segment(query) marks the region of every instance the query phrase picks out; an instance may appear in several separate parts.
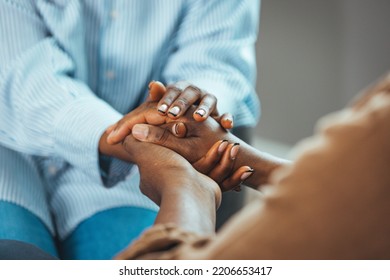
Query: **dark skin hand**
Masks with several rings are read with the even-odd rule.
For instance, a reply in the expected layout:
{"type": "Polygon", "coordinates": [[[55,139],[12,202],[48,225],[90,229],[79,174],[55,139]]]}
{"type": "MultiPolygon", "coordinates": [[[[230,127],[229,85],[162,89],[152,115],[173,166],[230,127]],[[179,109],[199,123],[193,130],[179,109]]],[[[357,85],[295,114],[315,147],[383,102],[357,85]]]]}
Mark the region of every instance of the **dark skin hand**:
{"type": "MultiPolygon", "coordinates": [[[[217,116],[216,103],[216,99],[212,95],[205,93],[201,90],[190,84],[185,82],[180,82],[167,88],[161,82],[151,82],[149,86],[149,96],[145,102],[125,116],[117,123],[109,127],[102,136],[99,143],[99,153],[118,158],[130,162],[134,161],[120,143],[126,136],[130,134],[132,129],[135,124],[146,123],[156,125],[160,125],[170,123],[181,116],[194,102],[201,101],[193,113],[193,119],[199,122],[204,121],[210,115],[222,125],[226,129],[232,128],[233,124],[233,117],[229,114],[225,114],[221,116],[217,116]],[[161,112],[161,104],[170,104],[170,108],[180,106],[180,113],[173,115],[169,113],[161,112]],[[184,90],[178,90],[181,86],[184,90]],[[200,109],[203,113],[198,113],[200,109]]],[[[220,153],[215,152],[217,148],[213,146],[209,152],[205,149],[205,154],[197,161],[192,161],[193,165],[196,169],[204,174],[208,175],[219,183],[223,181],[231,188],[239,190],[240,179],[242,174],[251,168],[244,166],[232,173],[231,171],[233,162],[232,160],[227,160],[227,156],[222,156],[223,150],[219,149],[220,153]],[[221,163],[217,164],[220,159],[222,159],[221,163]]],[[[180,137],[183,133],[184,126],[179,124],[171,127],[172,133],[180,137]]],[[[238,149],[226,143],[220,143],[225,149],[234,151],[238,149]]]]}
{"type": "Polygon", "coordinates": [[[233,118],[231,114],[227,113],[219,116],[216,108],[217,100],[213,95],[206,93],[195,86],[185,82],[180,82],[170,85],[166,88],[162,83],[153,81],[149,86],[149,95],[146,101],[137,108],[126,115],[119,121],[115,124],[109,127],[106,131],[108,135],[107,140],[107,144],[117,144],[124,140],[125,137],[131,133],[132,128],[135,124],[144,123],[159,125],[177,119],[186,113],[194,104],[200,100],[200,104],[196,106],[196,110],[192,111],[192,116],[195,121],[204,122],[210,115],[219,122],[224,129],[231,129],[233,126],[233,118]]]}
{"type": "Polygon", "coordinates": [[[160,211],[155,222],[156,224],[170,222],[180,225],[188,230],[203,234],[209,234],[214,233],[215,223],[215,213],[221,202],[221,191],[217,184],[210,178],[196,171],[187,160],[173,151],[155,144],[139,142],[129,135],[126,141],[132,148],[129,154],[134,163],[138,165],[140,173],[140,187],[141,191],[164,210],[160,211]],[[199,209],[195,214],[193,209],[199,209]],[[191,220],[185,218],[191,215],[191,220]],[[141,149],[144,153],[138,153],[141,149]],[[149,172],[152,168],[153,172],[149,172]]]}
{"type": "MultiPolygon", "coordinates": [[[[214,143],[196,160],[191,162],[194,168],[203,174],[207,175],[221,185],[223,185],[230,189],[240,190],[240,183],[244,180],[241,178],[246,178],[252,174],[251,172],[247,173],[252,169],[248,166],[242,166],[239,168],[233,170],[234,160],[230,155],[238,152],[238,147],[226,141],[219,140],[214,143]]],[[[170,129],[170,133],[176,137],[183,137],[186,133],[186,127],[181,123],[177,123],[169,118],[158,113],[155,109],[155,101],[143,104],[135,110],[133,111],[135,115],[141,123],[146,122],[158,125],[164,124],[166,130],[170,129]],[[137,114],[137,110],[144,112],[141,114],[137,114]]],[[[108,135],[106,131],[101,138],[100,143],[100,152],[106,155],[118,158],[125,161],[136,163],[132,153],[137,146],[132,147],[127,140],[127,142],[112,145],[108,144],[106,140],[108,135]]]]}
{"type": "MultiPolygon", "coordinates": [[[[141,257],[156,259],[212,259],[225,260],[250,259],[254,260],[265,259],[335,260],[344,259],[349,260],[390,259],[390,224],[387,219],[390,212],[389,168],[390,164],[390,80],[388,76],[350,107],[321,119],[317,126],[317,133],[301,142],[295,149],[295,162],[273,173],[268,190],[260,200],[255,200],[232,218],[218,234],[216,238],[203,247],[195,243],[194,239],[188,239],[178,248],[164,247],[164,241],[175,238],[182,231],[166,230],[161,233],[161,227],[155,227],[154,236],[148,232],[138,241],[118,255],[117,259],[137,258],[141,257]],[[160,241],[157,251],[155,241],[160,241]]],[[[161,131],[160,127],[146,126],[149,130],[146,139],[152,141],[161,131]]],[[[190,220],[193,212],[181,220],[190,220]]],[[[166,224],[172,224],[168,217],[166,224]]],[[[163,207],[159,211],[165,211],[163,207]]]]}
{"type": "MultiPolygon", "coordinates": [[[[269,176],[273,170],[288,162],[267,154],[260,152],[244,142],[221,127],[213,118],[209,118],[201,123],[194,121],[192,117],[195,108],[192,108],[182,117],[176,120],[177,122],[170,122],[159,127],[151,125],[139,124],[133,127],[132,134],[137,140],[158,144],[173,150],[180,154],[191,163],[195,162],[201,158],[215,142],[221,139],[226,139],[231,143],[235,143],[235,147],[230,156],[230,160],[234,161],[232,170],[238,170],[238,168],[244,166],[248,167],[242,181],[246,179],[245,185],[256,188],[264,184],[268,183],[269,176]],[[172,132],[175,126],[180,126],[182,133],[175,136],[172,132]]],[[[223,191],[231,190],[233,186],[226,184],[221,185],[223,191]]],[[[128,143],[126,138],[123,143],[126,150],[130,150],[133,148],[128,143]]]]}

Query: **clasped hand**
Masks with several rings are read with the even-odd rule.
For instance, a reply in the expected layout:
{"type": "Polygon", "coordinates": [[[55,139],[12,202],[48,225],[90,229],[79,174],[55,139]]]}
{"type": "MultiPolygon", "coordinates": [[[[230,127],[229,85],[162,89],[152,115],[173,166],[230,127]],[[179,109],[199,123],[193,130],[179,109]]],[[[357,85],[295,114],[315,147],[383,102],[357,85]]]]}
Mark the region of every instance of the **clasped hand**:
{"type": "Polygon", "coordinates": [[[229,133],[225,130],[232,127],[233,123],[231,115],[227,114],[220,116],[216,113],[216,100],[193,86],[188,86],[180,93],[177,86],[165,88],[161,83],[151,83],[149,96],[146,102],[125,116],[117,123],[107,129],[107,141],[110,145],[121,143],[128,154],[130,160],[139,166],[141,175],[141,189],[144,193],[158,204],[160,198],[159,191],[150,191],[153,184],[161,185],[162,180],[173,181],[185,176],[199,180],[200,176],[199,172],[203,173],[218,183],[223,190],[238,189],[244,173],[251,171],[250,167],[244,166],[233,172],[234,161],[239,151],[239,145],[229,142],[229,133]],[[152,137],[155,145],[136,141],[134,137],[140,140],[148,140],[144,138],[152,137]],[[178,114],[170,114],[170,109],[181,106],[178,114]],[[193,105],[198,99],[202,98],[198,106],[193,105]],[[163,113],[164,104],[170,104],[163,113]],[[173,98],[172,90],[176,94],[173,98]]]}

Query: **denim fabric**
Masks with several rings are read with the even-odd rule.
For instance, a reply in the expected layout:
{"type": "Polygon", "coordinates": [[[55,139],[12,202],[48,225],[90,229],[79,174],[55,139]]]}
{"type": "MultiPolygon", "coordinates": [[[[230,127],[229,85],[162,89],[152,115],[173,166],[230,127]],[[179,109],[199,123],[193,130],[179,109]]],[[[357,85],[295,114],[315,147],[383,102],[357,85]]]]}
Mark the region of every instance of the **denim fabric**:
{"type": "Polygon", "coordinates": [[[3,201],[0,201],[0,239],[4,239],[20,241],[35,245],[35,246],[52,255],[58,257],[58,253],[55,245],[55,241],[48,229],[42,221],[28,210],[15,204],[3,201]]]}
{"type": "Polygon", "coordinates": [[[148,227],[152,225],[157,215],[157,212],[146,209],[134,207],[121,207],[107,210],[98,213],[79,224],[75,231],[72,232],[69,237],[59,244],[60,255],[62,259],[111,259],[119,252],[125,248],[135,239],[148,227]]]}
{"type": "MultiPolygon", "coordinates": [[[[0,240],[13,240],[20,241],[37,246],[37,253],[42,250],[51,255],[63,259],[112,259],[116,254],[127,246],[131,241],[135,239],[148,227],[152,225],[157,215],[157,212],[146,209],[134,207],[122,207],[110,209],[100,212],[85,220],[63,241],[56,242],[56,240],[42,221],[28,210],[15,204],[3,201],[0,201],[0,240]]],[[[22,254],[25,246],[29,251],[32,247],[24,244],[20,251],[22,254]]],[[[14,253],[12,259],[19,258],[14,253]]],[[[24,255],[19,255],[21,259],[25,259],[24,255]]],[[[8,247],[13,245],[8,242],[8,247]]],[[[1,243],[6,245],[6,242],[1,243]]]]}

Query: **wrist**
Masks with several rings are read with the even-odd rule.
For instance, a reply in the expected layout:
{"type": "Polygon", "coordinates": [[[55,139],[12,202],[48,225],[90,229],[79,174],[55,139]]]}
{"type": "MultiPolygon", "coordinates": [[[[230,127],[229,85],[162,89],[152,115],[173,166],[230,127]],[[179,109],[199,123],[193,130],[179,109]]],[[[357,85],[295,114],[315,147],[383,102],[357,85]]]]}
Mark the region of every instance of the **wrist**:
{"type": "MultiPolygon", "coordinates": [[[[212,181],[215,187],[208,182],[206,185],[200,175],[198,180],[180,180],[180,185],[173,185],[171,184],[161,192],[160,211],[155,223],[173,223],[185,229],[202,234],[207,234],[214,233],[215,229],[215,221],[216,211],[221,201],[221,193],[217,184],[212,181]]],[[[209,178],[207,181],[211,181],[209,178]]]]}
{"type": "Polygon", "coordinates": [[[206,207],[211,207],[215,211],[218,209],[221,203],[222,195],[221,190],[217,184],[214,181],[202,174],[198,173],[198,177],[192,177],[195,179],[179,179],[180,183],[176,185],[176,188],[172,183],[172,179],[168,187],[163,188],[161,195],[161,201],[167,198],[188,199],[192,200],[197,201],[197,203],[206,207]],[[204,181],[202,177],[208,178],[204,181]]]}
{"type": "Polygon", "coordinates": [[[248,186],[253,188],[257,188],[265,184],[268,184],[271,173],[276,169],[287,163],[288,161],[260,151],[251,146],[237,137],[231,134],[229,134],[227,139],[229,142],[240,143],[240,148],[235,161],[233,169],[234,170],[238,169],[239,167],[247,165],[254,169],[254,173],[246,180],[244,184],[248,186]]]}

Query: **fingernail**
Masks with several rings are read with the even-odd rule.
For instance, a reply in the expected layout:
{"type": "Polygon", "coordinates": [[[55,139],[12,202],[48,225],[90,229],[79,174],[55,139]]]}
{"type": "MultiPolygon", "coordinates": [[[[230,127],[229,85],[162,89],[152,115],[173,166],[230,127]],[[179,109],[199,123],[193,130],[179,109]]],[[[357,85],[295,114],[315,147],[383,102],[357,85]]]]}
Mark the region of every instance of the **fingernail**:
{"type": "Polygon", "coordinates": [[[242,182],[243,181],[245,180],[252,175],[254,171],[255,170],[251,168],[251,169],[242,174],[240,178],[242,182]]]}
{"type": "Polygon", "coordinates": [[[168,109],[168,106],[166,104],[162,104],[158,109],[158,111],[165,114],[167,109],[168,109]]]}
{"type": "Polygon", "coordinates": [[[194,113],[202,117],[206,114],[206,111],[203,109],[199,109],[194,113]]]}
{"type": "Polygon", "coordinates": [[[175,106],[169,110],[169,114],[170,114],[176,117],[179,113],[180,112],[180,108],[177,106],[175,106]]]}
{"type": "Polygon", "coordinates": [[[174,123],[173,129],[172,127],[173,133],[174,135],[179,137],[183,137],[185,132],[183,131],[183,127],[181,127],[185,124],[181,123],[176,123],[175,125],[174,123]]]}
{"type": "Polygon", "coordinates": [[[233,119],[229,118],[227,119],[225,119],[233,125],[233,119]]]}
{"type": "Polygon", "coordinates": [[[173,129],[174,135],[178,135],[179,133],[178,128],[178,124],[176,124],[178,123],[174,124],[173,129]]]}
{"type": "Polygon", "coordinates": [[[231,149],[230,154],[232,160],[234,160],[236,157],[238,153],[240,145],[239,143],[235,143],[231,149]]]}
{"type": "Polygon", "coordinates": [[[133,137],[134,137],[139,140],[145,140],[147,138],[149,130],[148,126],[140,124],[137,124],[133,127],[132,132],[133,137]]]}
{"type": "Polygon", "coordinates": [[[227,140],[223,140],[219,146],[218,149],[218,153],[221,154],[223,153],[228,145],[228,141],[227,140]]]}

